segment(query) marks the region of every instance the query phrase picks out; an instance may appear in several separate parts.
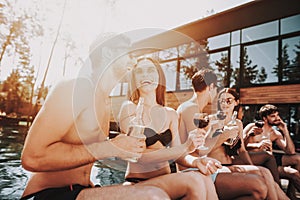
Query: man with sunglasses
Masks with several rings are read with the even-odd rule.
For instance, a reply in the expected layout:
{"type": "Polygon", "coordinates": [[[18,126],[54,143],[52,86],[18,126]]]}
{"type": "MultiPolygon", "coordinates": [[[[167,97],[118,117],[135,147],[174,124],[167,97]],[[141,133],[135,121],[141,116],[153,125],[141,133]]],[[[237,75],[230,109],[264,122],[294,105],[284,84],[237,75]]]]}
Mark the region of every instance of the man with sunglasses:
{"type": "Polygon", "coordinates": [[[266,104],[259,109],[259,114],[264,123],[262,127],[260,127],[254,123],[250,123],[245,127],[243,132],[245,144],[249,152],[253,154],[259,152],[268,153],[272,155],[273,143],[276,143],[277,147],[284,151],[284,154],[278,154],[276,161],[277,161],[279,174],[281,178],[285,178],[290,180],[299,192],[300,190],[300,176],[299,172],[300,166],[300,156],[295,150],[295,146],[290,136],[287,125],[280,117],[278,108],[275,106],[270,104],[266,104]],[[269,138],[270,142],[265,141],[263,136],[267,136],[269,138]]]}

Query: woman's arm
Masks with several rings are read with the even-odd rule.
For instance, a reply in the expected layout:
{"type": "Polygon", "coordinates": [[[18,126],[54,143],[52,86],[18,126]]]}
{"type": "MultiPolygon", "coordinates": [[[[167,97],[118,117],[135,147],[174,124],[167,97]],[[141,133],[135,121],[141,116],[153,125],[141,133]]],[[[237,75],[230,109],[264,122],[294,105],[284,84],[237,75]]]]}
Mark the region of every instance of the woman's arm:
{"type": "Polygon", "coordinates": [[[237,121],[239,129],[239,136],[241,140],[241,146],[238,151],[239,153],[239,157],[243,160],[244,164],[248,164],[253,165],[253,163],[249,155],[247,150],[246,150],[243,138],[243,125],[241,121],[237,119],[237,121]]]}

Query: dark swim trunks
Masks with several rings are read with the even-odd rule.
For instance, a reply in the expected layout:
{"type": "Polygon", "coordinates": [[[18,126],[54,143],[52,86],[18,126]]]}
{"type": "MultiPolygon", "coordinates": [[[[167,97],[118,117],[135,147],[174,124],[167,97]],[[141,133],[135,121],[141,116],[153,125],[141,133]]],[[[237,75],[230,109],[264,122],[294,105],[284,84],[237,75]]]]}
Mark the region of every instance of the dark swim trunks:
{"type": "Polygon", "coordinates": [[[76,185],[72,185],[64,187],[56,188],[49,188],[21,198],[21,200],[25,200],[34,197],[33,200],[75,200],[78,195],[80,192],[82,190],[86,188],[91,188],[88,186],[84,186],[77,184],[76,185]]]}

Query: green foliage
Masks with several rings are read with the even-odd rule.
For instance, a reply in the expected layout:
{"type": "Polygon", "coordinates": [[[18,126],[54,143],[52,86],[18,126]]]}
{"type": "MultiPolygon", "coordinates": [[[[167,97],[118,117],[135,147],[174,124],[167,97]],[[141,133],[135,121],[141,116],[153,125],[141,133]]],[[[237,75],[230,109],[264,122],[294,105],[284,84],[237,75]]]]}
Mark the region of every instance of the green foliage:
{"type": "Polygon", "coordinates": [[[223,53],[222,52],[220,61],[215,61],[215,65],[217,66],[218,71],[223,73],[222,79],[222,85],[225,87],[230,87],[230,80],[233,72],[232,65],[229,65],[228,55],[223,53]]]}
{"type": "Polygon", "coordinates": [[[258,67],[258,65],[256,65],[252,64],[252,61],[249,57],[247,53],[247,48],[244,48],[243,55],[243,69],[242,80],[241,84],[244,86],[250,86],[253,84],[259,83],[263,83],[266,79],[267,78],[267,74],[264,67],[259,68],[261,69],[257,69],[258,67]]]}
{"type": "Polygon", "coordinates": [[[297,81],[299,80],[300,70],[300,42],[299,40],[299,44],[295,44],[295,49],[293,49],[296,55],[294,59],[290,59],[288,52],[288,49],[289,45],[287,44],[285,44],[282,48],[281,63],[281,70],[283,71],[279,71],[279,66],[277,65],[274,67],[272,73],[277,74],[275,75],[281,74],[282,80],[285,81],[297,81]]]}

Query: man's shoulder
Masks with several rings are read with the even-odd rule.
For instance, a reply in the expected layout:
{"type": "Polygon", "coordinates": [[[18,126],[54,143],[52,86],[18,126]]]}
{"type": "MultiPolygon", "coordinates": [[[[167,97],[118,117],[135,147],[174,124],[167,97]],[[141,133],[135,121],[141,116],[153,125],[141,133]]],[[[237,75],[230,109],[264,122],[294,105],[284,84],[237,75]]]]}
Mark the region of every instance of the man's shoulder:
{"type": "Polygon", "coordinates": [[[86,78],[74,78],[72,79],[63,79],[59,81],[54,85],[53,90],[67,90],[71,91],[82,90],[84,88],[85,90],[92,87],[92,81],[86,78]]]}
{"type": "Polygon", "coordinates": [[[183,113],[187,112],[191,110],[197,109],[198,107],[198,105],[192,101],[188,100],[189,101],[186,101],[182,103],[178,106],[177,111],[179,113],[183,113]]]}

